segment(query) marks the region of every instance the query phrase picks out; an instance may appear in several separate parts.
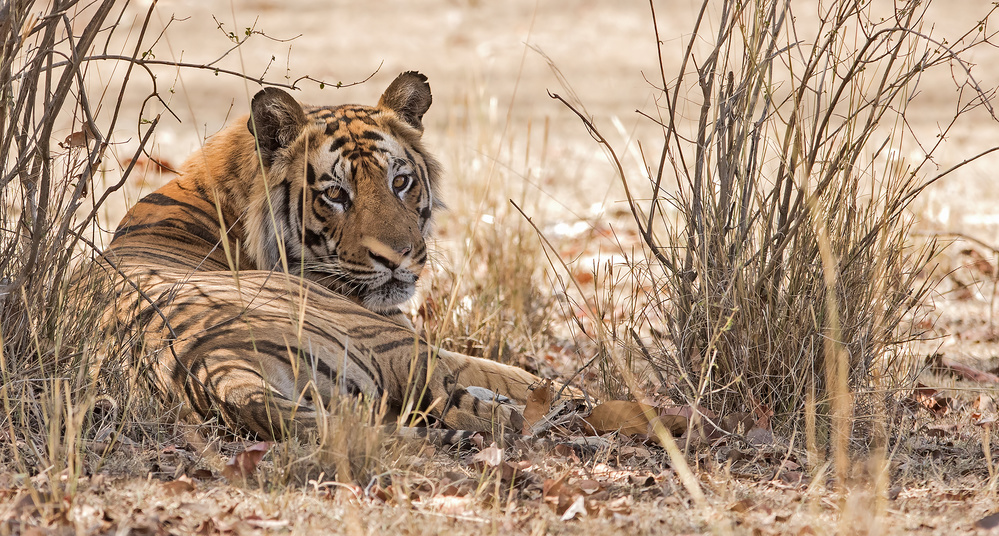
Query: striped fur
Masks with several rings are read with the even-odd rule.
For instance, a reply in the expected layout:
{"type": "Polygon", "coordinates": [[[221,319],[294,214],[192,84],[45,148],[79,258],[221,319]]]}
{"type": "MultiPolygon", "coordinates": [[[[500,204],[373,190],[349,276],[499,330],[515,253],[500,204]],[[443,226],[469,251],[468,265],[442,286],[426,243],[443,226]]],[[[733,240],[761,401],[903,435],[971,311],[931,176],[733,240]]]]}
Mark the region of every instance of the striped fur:
{"type": "Polygon", "coordinates": [[[341,394],[384,396],[396,410],[411,402],[454,429],[492,431],[498,426],[519,429],[522,420],[516,406],[472,397],[465,387],[482,386],[522,404],[537,378],[521,369],[432,348],[399,320],[398,304],[410,297],[427,258],[426,238],[431,231],[440,166],[421,144],[422,118],[432,100],[425,76],[411,71],[399,76],[384,93],[377,106],[303,107],[285,92],[269,87],[253,97],[250,116],[212,137],[184,166],[179,177],[141,200],[125,215],[104,257],[118,292],[115,308],[106,315],[105,327],[133,341],[135,353],[147,361],[159,391],[203,419],[218,416],[232,429],[253,432],[264,438],[282,438],[293,423],[313,427],[319,408],[341,394]]]}

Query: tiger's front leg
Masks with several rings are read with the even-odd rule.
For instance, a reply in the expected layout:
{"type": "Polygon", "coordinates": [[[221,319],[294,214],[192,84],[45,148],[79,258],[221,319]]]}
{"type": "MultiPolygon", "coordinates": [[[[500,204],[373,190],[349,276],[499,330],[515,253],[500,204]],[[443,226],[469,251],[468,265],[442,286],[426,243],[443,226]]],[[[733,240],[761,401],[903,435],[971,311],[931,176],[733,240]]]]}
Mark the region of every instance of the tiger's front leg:
{"type": "Polygon", "coordinates": [[[518,405],[522,406],[526,404],[531,389],[540,383],[541,379],[534,375],[520,368],[490,360],[440,349],[438,353],[438,358],[454,377],[458,385],[481,387],[508,398],[518,405]]]}
{"type": "Polygon", "coordinates": [[[440,419],[448,429],[494,433],[520,433],[524,423],[522,412],[529,386],[538,380],[534,376],[520,370],[526,377],[517,376],[501,377],[495,373],[507,366],[495,362],[438,349],[438,357],[431,362],[427,387],[428,394],[434,399],[430,409],[430,414],[440,419]],[[471,388],[486,389],[496,396],[482,396],[482,391],[472,393],[471,388]]]}

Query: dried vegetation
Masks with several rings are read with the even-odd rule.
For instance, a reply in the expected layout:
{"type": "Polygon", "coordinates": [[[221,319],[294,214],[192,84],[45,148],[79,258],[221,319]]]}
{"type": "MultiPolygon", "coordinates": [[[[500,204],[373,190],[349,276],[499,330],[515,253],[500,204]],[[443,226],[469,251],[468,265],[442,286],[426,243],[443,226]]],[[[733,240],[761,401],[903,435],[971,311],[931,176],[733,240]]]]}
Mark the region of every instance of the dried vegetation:
{"type": "MultiPolygon", "coordinates": [[[[813,534],[988,527],[996,508],[994,385],[973,366],[937,356],[927,374],[911,340],[941,327],[926,320],[921,308],[936,279],[930,274],[937,243],[912,240],[912,203],[926,186],[962,168],[935,169],[933,156],[968,113],[992,115],[993,90],[979,82],[967,57],[976,47],[991,46],[990,10],[957,42],[937,41],[925,19],[927,2],[899,2],[890,6],[841,1],[822,2],[817,27],[796,26],[795,4],[773,0],[705,2],[690,32],[680,71],[657,73],[658,104],[646,119],[661,125],[662,138],[640,142],[637,167],[627,166],[578,102],[562,97],[611,158],[627,196],[628,210],[597,223],[582,239],[557,241],[533,219],[539,207],[526,188],[512,203],[491,197],[490,184],[519,177],[529,184],[565,172],[528,133],[522,169],[503,148],[509,133],[482,119],[480,103],[468,103],[451,136],[479,140],[477,154],[455,153],[451,171],[468,189],[443,223],[443,248],[414,317],[430,338],[451,349],[514,363],[546,376],[561,376],[602,399],[623,399],[592,411],[552,408],[546,395],[527,410],[534,439],[499,448],[483,444],[448,450],[402,444],[380,426],[383,416],[373,401],[343,401],[314,441],[256,444],[214,428],[183,425],[149,396],[140,364],[125,360],[118,341],[100,340],[94,328],[105,295],[88,267],[112,221],[102,221],[105,202],[125,185],[139,162],[155,162],[146,151],[160,118],[126,117],[119,107],[134,77],[148,77],[150,101],[164,97],[148,67],[170,65],[275,85],[343,85],[309,78],[262,80],[215,66],[156,60],[157,36],[117,34],[124,3],[57,0],[42,4],[16,0],[0,5],[0,213],[0,404],[0,532],[339,533],[404,532],[747,532],[813,534]],[[948,76],[955,86],[953,119],[934,139],[918,139],[906,120],[923,79],[948,76]],[[118,64],[124,80],[117,92],[94,94],[88,73],[101,62],[118,64]],[[124,158],[111,150],[119,123],[136,124],[134,152],[124,158]],[[597,244],[617,251],[614,260],[579,265],[597,244]],[[921,150],[918,160],[899,157],[902,148],[921,150]],[[933,373],[934,388],[916,384],[933,373]]],[[[994,284],[994,267],[979,258],[974,288],[994,284]]],[[[227,33],[235,51],[248,38],[268,38],[259,29],[227,33]]]]}

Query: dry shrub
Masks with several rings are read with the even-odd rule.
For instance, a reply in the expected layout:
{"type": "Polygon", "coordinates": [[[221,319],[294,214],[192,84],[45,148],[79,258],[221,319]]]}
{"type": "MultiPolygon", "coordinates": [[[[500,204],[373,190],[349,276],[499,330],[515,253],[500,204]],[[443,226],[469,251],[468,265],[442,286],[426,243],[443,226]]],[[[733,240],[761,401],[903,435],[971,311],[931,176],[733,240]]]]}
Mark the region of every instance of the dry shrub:
{"type": "Polygon", "coordinates": [[[87,202],[107,146],[103,128],[97,128],[83,82],[86,54],[99,39],[113,8],[113,1],[93,3],[84,8],[73,2],[56,2],[39,15],[33,2],[13,1],[0,7],[0,101],[0,158],[4,166],[0,186],[0,214],[4,225],[0,234],[0,330],[3,345],[0,360],[0,395],[6,415],[0,425],[4,458],[17,469],[32,474],[42,468],[69,479],[51,479],[54,496],[63,481],[70,489],[84,469],[84,439],[94,435],[88,417],[98,395],[95,355],[101,343],[94,330],[102,306],[90,295],[92,281],[84,274],[72,276],[97,213],[97,204],[87,202]],[[74,133],[57,141],[57,132],[74,133]]]}
{"type": "MultiPolygon", "coordinates": [[[[935,253],[933,247],[913,248],[906,238],[912,217],[905,210],[921,190],[958,167],[934,173],[929,165],[951,126],[972,112],[991,117],[991,92],[980,87],[965,58],[969,50],[988,43],[984,21],[956,43],[940,42],[924,31],[927,1],[896,2],[893,6],[837,0],[820,4],[816,28],[796,23],[792,3],[778,0],[704,2],[692,32],[686,38],[681,67],[672,76],[662,67],[656,121],[663,128],[662,151],[653,158],[644,144],[645,173],[630,174],[584,113],[579,116],[616,163],[647,254],[629,267],[644,304],[629,321],[610,326],[598,337],[620,377],[633,367],[624,360],[643,355],[672,397],[723,412],[738,410],[772,411],[789,431],[806,415],[820,443],[847,441],[856,417],[876,413],[883,425],[885,396],[911,384],[915,372],[902,344],[918,334],[910,321],[928,289],[915,276],[935,253]],[[930,76],[949,77],[957,88],[954,117],[934,139],[921,139],[906,118],[921,81],[930,76]],[[915,161],[899,157],[900,150],[921,149],[915,161]]],[[[987,21],[996,8],[983,5],[981,20],[987,21]]],[[[639,382],[625,382],[631,390],[641,390],[639,382]]]]}

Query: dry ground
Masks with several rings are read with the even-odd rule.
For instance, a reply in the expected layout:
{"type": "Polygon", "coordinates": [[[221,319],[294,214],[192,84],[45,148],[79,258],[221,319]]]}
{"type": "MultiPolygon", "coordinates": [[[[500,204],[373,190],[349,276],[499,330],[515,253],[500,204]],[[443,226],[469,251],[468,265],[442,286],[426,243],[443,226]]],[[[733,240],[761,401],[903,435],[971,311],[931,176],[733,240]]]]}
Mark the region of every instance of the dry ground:
{"type": "MultiPolygon", "coordinates": [[[[972,405],[983,392],[999,398],[999,391],[927,371],[921,380],[956,400],[940,418],[920,408],[905,421],[905,438],[889,456],[892,480],[872,483],[863,464],[856,468],[856,486],[837,492],[826,487],[828,474],[814,465],[801,474],[787,470],[787,462],[808,466],[800,446],[715,450],[691,457],[705,500],[697,502],[658,448],[630,444],[585,455],[531,448],[507,454],[526,468],[512,483],[483,473],[469,453],[410,454],[392,475],[393,490],[380,493],[347,486],[320,487],[317,482],[287,483],[270,457],[247,482],[230,483],[221,476],[225,461],[240,445],[205,448],[178,435],[154,445],[121,446],[74,490],[58,492],[60,475],[25,476],[11,471],[0,475],[0,531],[139,534],[374,533],[701,533],[807,534],[919,532],[929,534],[976,533],[974,522],[999,510],[994,467],[987,465],[972,405]],[[545,491],[558,478],[576,487],[595,480],[597,489],[579,494],[590,511],[565,522],[545,491]],[[32,486],[46,493],[39,512],[25,489],[32,486]],[[202,477],[178,486],[178,477],[185,474],[202,477]]],[[[622,149],[637,140],[657,143],[656,127],[633,112],[654,110],[653,90],[645,79],[658,71],[654,36],[645,1],[379,1],[375,2],[179,0],[159,3],[154,20],[160,28],[174,17],[155,53],[163,59],[208,63],[232,45],[219,27],[238,33],[249,27],[261,32],[217,66],[293,80],[305,74],[331,83],[360,81],[375,73],[369,82],[340,90],[301,80],[300,100],[313,103],[372,102],[399,71],[416,69],[430,76],[435,102],[426,120],[428,141],[449,167],[447,199],[453,210],[441,219],[440,271],[459,271],[469,233],[531,238],[506,199],[517,199],[541,228],[576,257],[581,269],[598,253],[614,253],[611,243],[594,240],[612,224],[627,237],[621,191],[603,154],[571,113],[547,97],[548,91],[574,96],[622,149]]],[[[999,328],[994,329],[996,252],[958,238],[941,260],[941,285],[928,326],[935,338],[921,344],[917,356],[937,352],[987,371],[999,365],[999,328]]],[[[153,155],[175,165],[226,122],[244,113],[257,86],[211,72],[161,70],[157,87],[181,121],[167,119],[157,132],[153,155]]],[[[999,248],[999,193],[991,179],[999,159],[980,161],[927,191],[915,209],[920,234],[962,233],[999,248]]],[[[666,65],[672,66],[700,2],[678,1],[657,4],[666,65]]],[[[953,134],[937,165],[943,169],[997,142],[999,126],[983,117],[953,134]]],[[[949,113],[950,85],[926,79],[911,127],[930,134],[949,113]]],[[[942,36],[965,26],[979,0],[939,1],[931,18],[942,36]]],[[[143,180],[131,184],[103,220],[112,229],[128,203],[170,178],[149,168],[143,180]]],[[[999,50],[975,59],[984,85],[999,84],[999,50]]],[[[125,112],[150,118],[164,111],[135,91],[125,103],[125,112]]],[[[120,85],[121,69],[92,72],[95,87],[120,85]]],[[[135,129],[116,132],[118,155],[130,154],[136,143],[135,129]]],[[[135,25],[147,6],[136,1],[124,22],[135,25]]],[[[801,1],[802,25],[814,16],[801,1]]],[[[572,369],[572,363],[550,363],[555,370],[572,369]]]]}

